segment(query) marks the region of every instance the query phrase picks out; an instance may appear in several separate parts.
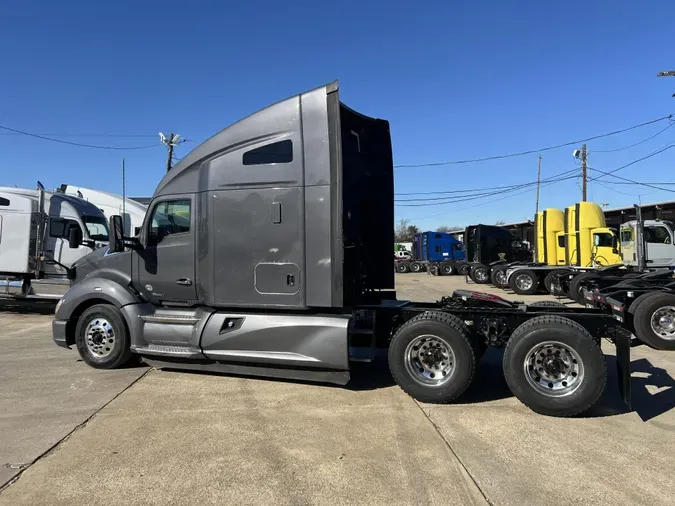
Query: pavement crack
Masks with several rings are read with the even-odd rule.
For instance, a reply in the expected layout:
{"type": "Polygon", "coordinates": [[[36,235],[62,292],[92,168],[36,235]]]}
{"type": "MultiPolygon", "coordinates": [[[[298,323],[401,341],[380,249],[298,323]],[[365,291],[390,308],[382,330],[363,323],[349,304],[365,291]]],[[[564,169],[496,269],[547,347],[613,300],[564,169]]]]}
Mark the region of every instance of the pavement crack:
{"type": "Polygon", "coordinates": [[[60,446],[66,442],[75,432],[82,428],[86,427],[89,422],[100,412],[147,375],[153,369],[149,368],[147,370],[109,400],[96,410],[82,422],[76,426],[62,438],[32,461],[32,462],[24,464],[3,464],[2,467],[14,469],[18,469],[19,473],[12,479],[0,488],[0,496],[8,488],[19,480],[23,473],[28,469],[52,453],[58,450],[60,446]],[[5,467],[7,466],[21,466],[19,467],[5,467]]]}
{"type": "Polygon", "coordinates": [[[19,464],[13,463],[5,463],[1,465],[0,466],[1,468],[8,469],[21,469],[30,465],[29,463],[17,463],[19,464]]]}
{"type": "Polygon", "coordinates": [[[493,502],[489,499],[484,491],[481,487],[476,479],[461,459],[450,443],[436,424],[430,417],[432,409],[430,408],[428,412],[421,406],[419,402],[413,399],[415,403],[425,417],[434,428],[437,433],[457,460],[460,465],[464,470],[472,481],[489,506],[494,506],[493,502]]]}

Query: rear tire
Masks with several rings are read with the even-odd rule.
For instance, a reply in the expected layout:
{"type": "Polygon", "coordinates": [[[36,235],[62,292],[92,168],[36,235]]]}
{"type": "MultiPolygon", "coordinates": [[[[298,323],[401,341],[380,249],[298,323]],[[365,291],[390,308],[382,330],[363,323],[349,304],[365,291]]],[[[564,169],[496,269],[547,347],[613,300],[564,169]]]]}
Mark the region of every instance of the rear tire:
{"type": "Polygon", "coordinates": [[[506,271],[509,267],[503,266],[501,267],[496,267],[491,270],[490,278],[493,285],[499,288],[506,288],[507,284],[506,279],[506,271]]]}
{"type": "Polygon", "coordinates": [[[79,318],[76,328],[76,348],[83,361],[92,367],[100,369],[112,369],[117,368],[129,362],[133,355],[130,349],[130,337],[126,323],[120,311],[114,306],[102,304],[93,306],[86,310],[79,318]]]}
{"type": "MultiPolygon", "coordinates": [[[[667,293],[653,293],[641,301],[634,310],[633,324],[635,329],[635,335],[642,341],[650,346],[659,350],[675,350],[675,295],[667,293]]],[[[632,303],[635,304],[641,298],[639,297],[632,303]]]]}
{"type": "Polygon", "coordinates": [[[565,295],[562,290],[555,289],[553,286],[554,275],[555,276],[562,273],[556,270],[553,270],[546,275],[544,279],[544,286],[547,292],[552,295],[557,296],[561,296],[565,295]]]}
{"type": "Polygon", "coordinates": [[[468,263],[464,262],[457,264],[457,270],[459,274],[465,276],[469,275],[471,267],[472,266],[468,263]]]}
{"type": "Polygon", "coordinates": [[[583,273],[579,274],[572,279],[569,284],[569,298],[576,302],[581,304],[585,304],[585,301],[583,293],[583,288],[582,283],[596,279],[600,278],[599,274],[593,273],[583,273]]]}
{"type": "Polygon", "coordinates": [[[391,341],[388,354],[388,360],[391,373],[397,384],[409,395],[418,401],[430,403],[447,403],[453,401],[465,392],[474,377],[477,363],[476,350],[470,339],[470,331],[461,319],[449,314],[440,312],[426,312],[413,318],[401,326],[394,335],[391,341]]]}
{"type": "Polygon", "coordinates": [[[450,275],[454,274],[455,270],[453,264],[446,262],[441,264],[440,269],[440,273],[443,275],[450,275]]]}
{"type": "Polygon", "coordinates": [[[517,295],[532,295],[536,293],[539,283],[537,274],[534,271],[522,269],[512,273],[509,279],[509,286],[517,295]]]}
{"type": "Polygon", "coordinates": [[[469,276],[475,283],[480,284],[487,284],[490,279],[489,273],[489,269],[486,265],[482,264],[475,264],[470,268],[469,276]]]}
{"type": "Polygon", "coordinates": [[[411,272],[416,273],[422,272],[422,264],[421,264],[417,262],[413,262],[409,264],[409,268],[411,272]]]}
{"type": "Polygon", "coordinates": [[[409,269],[407,264],[403,263],[397,263],[396,266],[396,271],[399,273],[405,273],[409,272],[409,269]]]}
{"type": "Polygon", "coordinates": [[[503,359],[504,374],[509,388],[520,401],[534,411],[545,415],[563,417],[573,416],[583,413],[595,404],[604,391],[607,376],[605,360],[599,344],[582,326],[567,318],[549,315],[536,317],[520,325],[513,333],[507,344],[503,359]]]}

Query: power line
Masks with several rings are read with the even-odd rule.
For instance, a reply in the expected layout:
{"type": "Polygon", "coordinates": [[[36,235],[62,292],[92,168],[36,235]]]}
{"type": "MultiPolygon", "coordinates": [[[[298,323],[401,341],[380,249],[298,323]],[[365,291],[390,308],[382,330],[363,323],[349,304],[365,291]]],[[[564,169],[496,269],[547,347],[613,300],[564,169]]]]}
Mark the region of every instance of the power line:
{"type": "MultiPolygon", "coordinates": [[[[422,201],[426,203],[416,203],[394,204],[398,207],[425,207],[450,204],[455,204],[461,202],[483,198],[519,190],[528,187],[532,187],[537,184],[535,181],[534,185],[530,183],[521,185],[505,191],[499,190],[472,195],[462,195],[455,197],[448,197],[445,199],[453,199],[440,202],[427,202],[435,199],[416,199],[416,201],[422,201]]],[[[564,181],[578,177],[576,169],[574,174],[547,180],[541,183],[541,186],[564,181]]],[[[411,201],[403,201],[407,203],[411,201]]]]}
{"type": "Polygon", "coordinates": [[[597,180],[602,178],[608,175],[611,175],[615,173],[628,167],[662,153],[675,146],[675,142],[670,144],[645,156],[638,159],[632,161],[622,166],[612,170],[604,174],[593,179],[593,180],[597,180]]]}
{"type": "MultiPolygon", "coordinates": [[[[523,191],[509,195],[496,199],[480,203],[470,206],[458,209],[454,209],[451,211],[447,211],[439,213],[432,215],[415,218],[413,219],[418,220],[422,220],[436,217],[446,215],[450,212],[459,212],[463,211],[477,207],[481,207],[492,203],[504,200],[518,196],[532,191],[537,188],[532,187],[523,191]]],[[[541,187],[547,186],[552,184],[556,181],[546,183],[542,183],[541,187]]]]}
{"type": "Polygon", "coordinates": [[[413,164],[395,165],[394,168],[414,168],[463,164],[502,159],[521,156],[538,153],[545,151],[553,150],[586,142],[597,139],[611,136],[625,132],[672,118],[672,114],[666,116],[619,130],[582,139],[542,148],[514,153],[471,159],[429,163],[419,164],[413,164]]]}
{"type": "Polygon", "coordinates": [[[40,139],[58,143],[82,147],[109,150],[135,150],[151,148],[160,145],[156,143],[151,145],[141,146],[129,146],[125,147],[109,146],[94,145],[72,142],[48,137],[38,134],[29,133],[0,125],[0,129],[7,130],[19,134],[40,139]]]}
{"type": "MultiPolygon", "coordinates": [[[[156,134],[98,134],[91,133],[79,134],[47,133],[40,133],[38,134],[32,134],[35,135],[53,137],[82,137],[115,138],[152,138],[156,137],[156,134]]],[[[14,135],[26,135],[22,132],[0,132],[0,135],[5,135],[9,136],[14,135]]]]}
{"type": "MultiPolygon", "coordinates": [[[[395,199],[395,202],[414,202],[437,201],[450,199],[469,198],[477,198],[483,196],[490,196],[494,194],[518,190],[525,187],[537,185],[538,181],[529,182],[505,186],[500,186],[470,190],[457,190],[445,192],[438,192],[418,193],[421,194],[443,194],[447,193],[458,194],[441,197],[411,198],[395,199]]],[[[573,169],[549,177],[541,180],[541,183],[548,182],[556,182],[569,175],[578,173],[578,169],[573,169]]],[[[416,194],[397,194],[400,195],[418,195],[416,194]]]]}
{"type": "MultiPolygon", "coordinates": [[[[599,172],[605,176],[611,176],[618,179],[621,179],[630,183],[652,188],[658,190],[667,192],[671,192],[675,193],[675,190],[666,188],[662,188],[648,183],[639,182],[631,179],[618,176],[612,173],[589,167],[589,169],[595,172],[599,172]]],[[[597,181],[598,178],[604,176],[600,176],[597,178],[592,179],[592,181],[597,181]]]]}
{"type": "Polygon", "coordinates": [[[651,192],[634,194],[636,193],[630,193],[622,192],[608,186],[602,182],[598,181],[596,181],[596,183],[609,190],[613,192],[632,197],[639,196],[637,197],[648,195],[654,193],[656,193],[657,189],[651,192]]]}
{"type": "Polygon", "coordinates": [[[658,136],[670,128],[675,125],[675,121],[671,121],[667,126],[655,134],[640,141],[636,143],[620,148],[613,149],[607,150],[592,150],[591,153],[607,153],[616,152],[628,149],[637,146],[646,142],[658,136]]]}

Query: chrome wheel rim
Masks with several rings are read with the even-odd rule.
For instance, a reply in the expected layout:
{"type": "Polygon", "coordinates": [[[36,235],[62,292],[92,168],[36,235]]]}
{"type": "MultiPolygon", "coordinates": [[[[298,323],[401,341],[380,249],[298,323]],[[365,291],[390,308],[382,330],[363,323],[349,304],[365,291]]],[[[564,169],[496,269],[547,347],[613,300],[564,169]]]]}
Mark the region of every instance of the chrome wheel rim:
{"type": "Polygon", "coordinates": [[[475,277],[478,281],[486,281],[487,279],[487,270],[482,268],[478,269],[476,269],[474,273],[475,277]]]}
{"type": "Polygon", "coordinates": [[[533,282],[530,276],[526,274],[521,274],[516,277],[515,282],[516,285],[519,289],[524,290],[529,290],[533,286],[533,282]]]}
{"type": "Polygon", "coordinates": [[[87,347],[94,356],[100,358],[108,356],[112,351],[114,347],[116,338],[114,330],[111,324],[105,318],[95,318],[90,321],[85,330],[87,347]]]}
{"type": "Polygon", "coordinates": [[[447,383],[455,372],[455,355],[451,347],[445,340],[433,335],[421,335],[412,340],[405,349],[405,367],[410,376],[419,384],[436,387],[447,383]]]}
{"type": "Polygon", "coordinates": [[[498,284],[505,284],[506,278],[506,274],[504,270],[499,270],[495,275],[495,279],[498,284]]]}
{"type": "Polygon", "coordinates": [[[654,333],[666,340],[675,340],[675,306],[665,306],[658,309],[652,314],[651,321],[651,327],[654,333]]]}
{"type": "Polygon", "coordinates": [[[533,387],[536,391],[548,397],[560,397],[571,395],[582,385],[584,378],[584,365],[579,355],[575,350],[563,343],[555,341],[547,341],[536,345],[526,354],[524,362],[524,372],[529,385],[533,387]]]}
{"type": "Polygon", "coordinates": [[[414,272],[418,272],[420,269],[420,268],[419,264],[413,264],[410,266],[410,270],[414,272]]]}

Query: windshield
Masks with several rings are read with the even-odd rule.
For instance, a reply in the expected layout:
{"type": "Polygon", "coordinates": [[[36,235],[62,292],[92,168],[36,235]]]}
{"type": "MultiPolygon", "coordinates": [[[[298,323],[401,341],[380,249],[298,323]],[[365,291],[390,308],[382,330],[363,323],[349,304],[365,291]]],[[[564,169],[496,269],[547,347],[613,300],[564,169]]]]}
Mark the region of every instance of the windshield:
{"type": "Polygon", "coordinates": [[[84,215],[83,219],[89,235],[92,240],[97,241],[109,241],[108,227],[105,217],[91,216],[84,215]]]}

